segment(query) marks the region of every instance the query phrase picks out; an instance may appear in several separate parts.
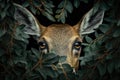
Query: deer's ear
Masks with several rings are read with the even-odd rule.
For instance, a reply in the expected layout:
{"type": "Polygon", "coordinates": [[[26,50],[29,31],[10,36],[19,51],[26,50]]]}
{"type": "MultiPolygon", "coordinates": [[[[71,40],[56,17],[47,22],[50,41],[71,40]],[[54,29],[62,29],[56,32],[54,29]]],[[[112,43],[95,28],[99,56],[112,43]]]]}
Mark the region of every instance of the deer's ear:
{"type": "Polygon", "coordinates": [[[14,17],[16,21],[20,24],[26,25],[25,26],[24,32],[27,34],[33,35],[40,36],[41,30],[42,29],[44,29],[44,26],[40,24],[30,11],[29,11],[25,8],[20,5],[14,3],[15,8],[16,6],[14,17]]]}
{"type": "Polygon", "coordinates": [[[82,20],[77,23],[74,27],[74,28],[78,30],[81,36],[85,36],[83,35],[88,34],[94,32],[95,29],[99,27],[99,25],[101,25],[103,21],[104,13],[106,11],[102,10],[99,9],[95,10],[94,9],[93,7],[90,11],[85,14],[85,16],[83,16],[82,20]]]}

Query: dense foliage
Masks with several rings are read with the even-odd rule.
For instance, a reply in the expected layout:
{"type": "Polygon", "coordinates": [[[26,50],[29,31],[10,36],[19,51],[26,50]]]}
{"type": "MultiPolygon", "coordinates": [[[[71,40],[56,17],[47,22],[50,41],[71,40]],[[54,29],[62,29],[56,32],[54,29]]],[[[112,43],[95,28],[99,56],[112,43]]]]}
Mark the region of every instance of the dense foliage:
{"type": "Polygon", "coordinates": [[[106,10],[103,23],[93,34],[92,32],[92,37],[89,35],[85,36],[84,41],[82,45],[84,46],[83,52],[85,53],[84,56],[80,57],[80,69],[75,73],[72,72],[72,68],[67,64],[63,64],[61,63],[65,60],[65,56],[61,57],[53,53],[47,54],[40,54],[37,48],[32,48],[28,49],[30,35],[23,33],[24,27],[26,26],[22,25],[18,25],[15,21],[14,16],[15,7],[12,3],[17,3],[22,5],[30,10],[33,14],[37,14],[45,16],[50,20],[54,22],[60,22],[65,23],[66,19],[72,12],[75,8],[78,8],[81,2],[87,3],[88,5],[90,0],[61,0],[61,1],[58,6],[54,6],[54,1],[50,0],[20,0],[16,1],[12,0],[0,0],[0,80],[44,80],[48,79],[55,80],[120,80],[120,45],[120,5],[119,7],[120,1],[118,0],[95,0],[94,2],[94,6],[92,7],[96,8],[100,7],[102,9],[106,10]],[[56,11],[54,10],[56,7],[56,11]]]}

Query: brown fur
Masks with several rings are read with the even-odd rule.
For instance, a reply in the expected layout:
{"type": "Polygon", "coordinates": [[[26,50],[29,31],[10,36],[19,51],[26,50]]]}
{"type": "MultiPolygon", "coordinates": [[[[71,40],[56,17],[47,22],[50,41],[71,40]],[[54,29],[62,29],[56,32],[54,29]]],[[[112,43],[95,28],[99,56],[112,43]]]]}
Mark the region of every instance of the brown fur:
{"type": "Polygon", "coordinates": [[[82,41],[79,35],[78,30],[77,30],[73,27],[67,24],[53,24],[49,26],[44,29],[43,33],[40,34],[42,34],[40,38],[40,40],[44,38],[47,42],[49,47],[49,51],[50,51],[54,50],[58,55],[63,56],[67,56],[67,63],[68,63],[73,67],[77,67],[78,65],[78,56],[77,58],[75,57],[74,57],[72,49],[72,46],[75,40],[77,39],[82,42],[82,41]]]}

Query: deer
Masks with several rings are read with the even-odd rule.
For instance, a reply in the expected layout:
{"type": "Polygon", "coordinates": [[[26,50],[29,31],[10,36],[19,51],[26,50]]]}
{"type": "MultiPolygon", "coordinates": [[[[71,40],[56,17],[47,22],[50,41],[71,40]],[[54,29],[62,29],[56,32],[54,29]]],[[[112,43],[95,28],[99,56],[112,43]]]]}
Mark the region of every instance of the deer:
{"type": "Polygon", "coordinates": [[[47,54],[48,53],[54,50],[55,51],[57,55],[62,56],[66,56],[66,63],[67,63],[73,68],[76,70],[79,68],[79,59],[81,52],[82,48],[81,45],[83,41],[84,36],[94,32],[95,30],[96,29],[101,25],[103,21],[104,13],[105,11],[100,9],[96,10],[93,8],[90,9],[82,18],[76,25],[72,26],[68,24],[63,23],[59,24],[52,24],[48,26],[47,27],[42,25],[32,13],[26,8],[18,4],[14,4],[16,8],[15,7],[15,11],[14,16],[16,21],[20,24],[24,24],[25,26],[25,28],[24,33],[35,36],[39,37],[37,39],[37,41],[39,46],[40,52],[47,54]]]}

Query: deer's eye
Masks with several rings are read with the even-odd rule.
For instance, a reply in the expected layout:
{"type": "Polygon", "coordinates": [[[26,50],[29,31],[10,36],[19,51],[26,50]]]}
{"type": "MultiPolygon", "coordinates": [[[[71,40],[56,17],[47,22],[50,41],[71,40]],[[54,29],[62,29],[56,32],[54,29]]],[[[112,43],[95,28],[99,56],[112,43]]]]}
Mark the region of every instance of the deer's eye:
{"type": "Polygon", "coordinates": [[[73,43],[72,52],[73,50],[73,56],[75,57],[79,57],[81,50],[81,42],[77,40],[73,43]]]}
{"type": "Polygon", "coordinates": [[[47,41],[43,38],[41,38],[38,44],[39,44],[39,49],[41,53],[48,53],[49,52],[48,47],[47,41]]]}
{"type": "Polygon", "coordinates": [[[79,41],[75,41],[74,45],[73,46],[74,49],[79,50],[81,47],[81,42],[79,41]]]}
{"type": "Polygon", "coordinates": [[[44,54],[48,53],[48,46],[46,42],[42,41],[43,42],[39,42],[39,48],[41,53],[46,53],[44,54]]]}
{"type": "Polygon", "coordinates": [[[39,42],[39,48],[42,49],[46,49],[47,48],[47,44],[44,42],[39,42]]]}

